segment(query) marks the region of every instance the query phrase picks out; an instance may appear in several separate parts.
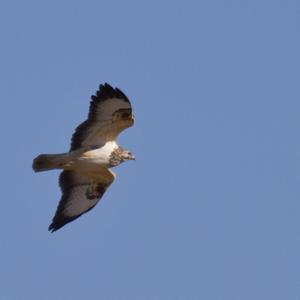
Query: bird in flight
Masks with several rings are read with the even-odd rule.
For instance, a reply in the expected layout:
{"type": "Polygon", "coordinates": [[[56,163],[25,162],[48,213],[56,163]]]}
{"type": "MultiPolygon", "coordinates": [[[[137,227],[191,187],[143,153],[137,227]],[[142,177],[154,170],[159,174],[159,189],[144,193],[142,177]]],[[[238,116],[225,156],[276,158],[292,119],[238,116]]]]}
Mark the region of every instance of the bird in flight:
{"type": "Polygon", "coordinates": [[[62,193],[61,199],[48,230],[53,232],[59,229],[68,223],[76,219],[93,208],[100,200],[107,189],[112,183],[116,176],[110,169],[126,161],[135,159],[131,152],[120,147],[116,141],[117,136],[125,129],[132,126],[134,123],[131,104],[128,98],[120,89],[111,87],[109,84],[100,85],[99,90],[91,98],[89,112],[87,120],[80,124],[76,129],[72,137],[70,151],[65,153],[57,154],[41,154],[34,159],[32,167],[35,172],[46,171],[56,169],[62,169],[59,179],[59,183],[62,193]]]}

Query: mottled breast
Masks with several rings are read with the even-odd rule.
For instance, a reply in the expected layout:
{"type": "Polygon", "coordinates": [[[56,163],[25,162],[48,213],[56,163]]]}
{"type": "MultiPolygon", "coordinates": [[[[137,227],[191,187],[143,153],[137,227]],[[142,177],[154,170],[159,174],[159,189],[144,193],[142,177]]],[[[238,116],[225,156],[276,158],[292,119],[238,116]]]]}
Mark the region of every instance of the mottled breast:
{"type": "Polygon", "coordinates": [[[120,147],[119,147],[115,149],[114,149],[111,153],[109,157],[109,163],[110,167],[114,167],[118,165],[127,160],[134,159],[130,157],[131,153],[127,150],[124,149],[120,147]]]}

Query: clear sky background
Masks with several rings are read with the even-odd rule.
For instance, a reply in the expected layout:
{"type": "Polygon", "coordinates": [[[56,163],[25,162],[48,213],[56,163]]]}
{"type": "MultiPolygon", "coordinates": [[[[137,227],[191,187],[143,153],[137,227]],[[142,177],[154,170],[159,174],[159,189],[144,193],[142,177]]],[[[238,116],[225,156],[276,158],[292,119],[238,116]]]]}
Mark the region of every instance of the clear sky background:
{"type": "Polygon", "coordinates": [[[300,299],[300,98],[300,2],[296,0],[130,1],[4,1],[0,5],[0,64],[1,138],[0,283],[0,300],[105,299],[158,299],[253,300],[300,299]],[[94,210],[53,234],[47,231],[60,197],[57,171],[35,174],[31,169],[32,159],[39,153],[66,152],[74,128],[87,117],[90,96],[104,81],[121,88],[133,102],[136,125],[122,134],[119,142],[136,154],[137,160],[116,168],[117,179],[94,210]]]}

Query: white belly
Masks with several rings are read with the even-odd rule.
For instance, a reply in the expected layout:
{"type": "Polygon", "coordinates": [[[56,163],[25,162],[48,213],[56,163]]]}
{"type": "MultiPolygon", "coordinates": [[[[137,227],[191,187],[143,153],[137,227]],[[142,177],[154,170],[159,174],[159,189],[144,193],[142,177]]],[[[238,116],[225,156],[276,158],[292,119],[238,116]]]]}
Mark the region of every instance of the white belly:
{"type": "Polygon", "coordinates": [[[101,167],[109,167],[109,163],[111,152],[119,146],[114,142],[107,142],[103,147],[91,150],[83,153],[76,158],[73,162],[72,167],[74,167],[83,170],[96,170],[100,168],[101,167]]]}

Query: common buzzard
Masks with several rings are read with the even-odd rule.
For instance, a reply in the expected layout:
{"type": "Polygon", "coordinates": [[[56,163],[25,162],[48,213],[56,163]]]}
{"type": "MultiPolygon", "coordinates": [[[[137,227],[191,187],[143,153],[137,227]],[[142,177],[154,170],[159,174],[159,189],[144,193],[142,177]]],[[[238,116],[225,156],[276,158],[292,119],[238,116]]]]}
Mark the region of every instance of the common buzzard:
{"type": "Polygon", "coordinates": [[[125,129],[133,125],[134,121],[131,104],[128,98],[120,89],[111,87],[107,82],[104,85],[100,85],[99,90],[91,98],[88,119],[77,127],[72,137],[70,151],[66,153],[56,154],[42,154],[36,157],[33,161],[33,170],[37,172],[55,169],[62,169],[59,179],[59,183],[62,193],[61,199],[54,217],[48,229],[53,232],[70,222],[76,219],[93,208],[99,201],[116,176],[110,169],[125,161],[134,159],[133,154],[129,151],[122,148],[117,144],[116,139],[119,134],[125,129]]]}

